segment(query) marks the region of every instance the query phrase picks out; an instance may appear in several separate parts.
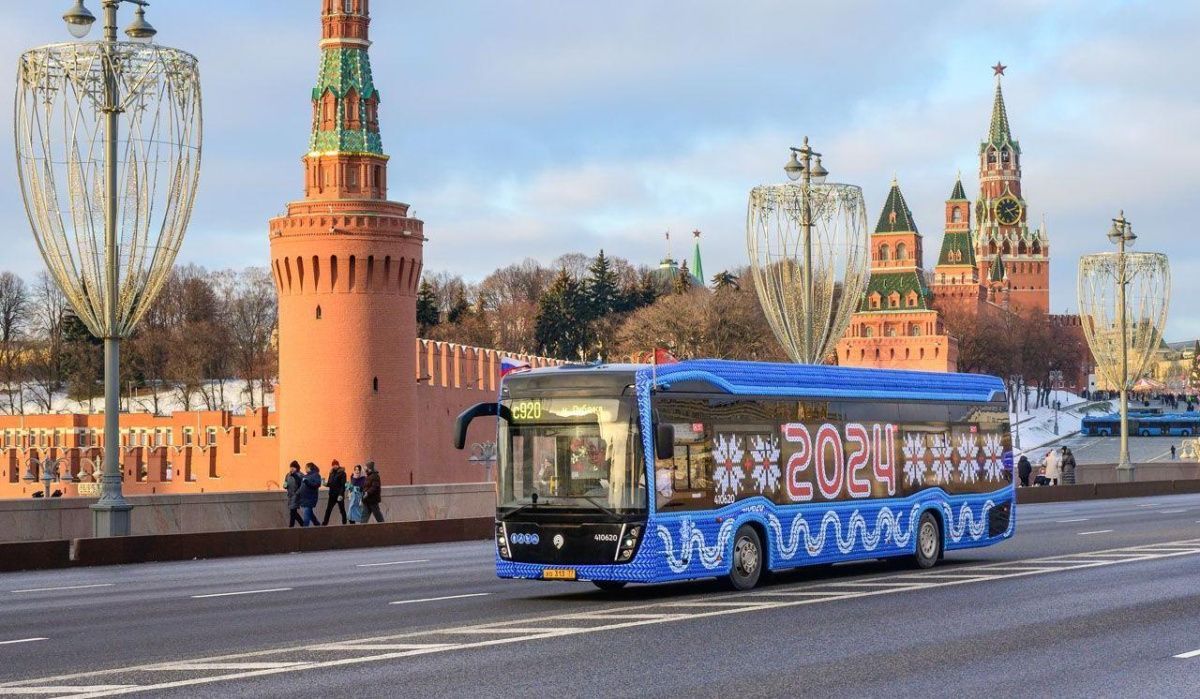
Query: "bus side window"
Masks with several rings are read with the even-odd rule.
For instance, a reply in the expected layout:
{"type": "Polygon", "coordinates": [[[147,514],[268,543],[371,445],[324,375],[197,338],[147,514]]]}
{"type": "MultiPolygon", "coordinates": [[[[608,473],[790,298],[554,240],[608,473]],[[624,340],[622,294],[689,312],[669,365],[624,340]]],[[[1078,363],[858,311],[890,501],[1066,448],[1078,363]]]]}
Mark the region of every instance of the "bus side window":
{"type": "Polygon", "coordinates": [[[711,478],[712,470],[712,448],[710,431],[698,423],[676,424],[676,440],[673,458],[656,461],[656,500],[659,511],[708,509],[713,507],[711,478]]]}

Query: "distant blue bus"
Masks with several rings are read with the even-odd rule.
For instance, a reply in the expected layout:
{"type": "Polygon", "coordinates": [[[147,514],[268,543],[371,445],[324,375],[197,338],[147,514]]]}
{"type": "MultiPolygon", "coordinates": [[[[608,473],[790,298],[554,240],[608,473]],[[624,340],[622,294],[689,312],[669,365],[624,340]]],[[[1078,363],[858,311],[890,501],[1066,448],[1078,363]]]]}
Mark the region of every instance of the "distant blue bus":
{"type": "MultiPolygon", "coordinates": [[[[1131,412],[1128,419],[1128,435],[1133,436],[1191,436],[1200,434],[1200,413],[1178,413],[1156,414],[1131,412]]],[[[1081,423],[1081,434],[1092,436],[1120,436],[1120,415],[1115,413],[1105,415],[1085,417],[1081,423]]]]}
{"type": "Polygon", "coordinates": [[[693,359],[669,365],[601,365],[554,367],[509,374],[503,379],[499,401],[479,404],[459,416],[455,445],[462,448],[470,421],[481,416],[497,417],[498,503],[496,519],[496,570],[501,578],[589,581],[605,590],[629,584],[717,577],[735,589],[754,588],[763,573],[811,564],[904,556],[920,567],[932,567],[946,551],[994,544],[1014,535],[1015,519],[1008,412],[1003,382],[989,376],[693,359]]]}

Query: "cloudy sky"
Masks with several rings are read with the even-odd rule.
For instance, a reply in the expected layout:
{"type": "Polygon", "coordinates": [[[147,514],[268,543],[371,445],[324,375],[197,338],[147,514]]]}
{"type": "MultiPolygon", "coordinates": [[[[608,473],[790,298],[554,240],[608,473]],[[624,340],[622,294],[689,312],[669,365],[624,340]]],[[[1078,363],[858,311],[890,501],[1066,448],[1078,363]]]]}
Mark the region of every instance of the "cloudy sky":
{"type": "MultiPolygon", "coordinates": [[[[706,272],[745,264],[744,223],[747,191],[756,184],[781,180],[787,149],[808,134],[836,180],[863,185],[873,221],[896,174],[926,240],[928,265],[941,243],[942,204],[960,169],[970,196],[977,191],[977,147],[988,126],[993,87],[990,66],[999,59],[1009,66],[1004,87],[1012,129],[1023,147],[1024,185],[1032,222],[1045,215],[1051,239],[1053,311],[1075,309],[1075,265],[1079,254],[1104,249],[1108,223],[1121,207],[1134,223],[1141,249],[1168,252],[1175,278],[1168,339],[1200,337],[1200,256],[1191,227],[1200,179],[1200,69],[1200,3],[1019,0],[1007,3],[686,1],[625,2],[457,0],[453,2],[373,0],[372,60],[379,89],[391,197],[411,204],[426,224],[425,266],[477,279],[498,266],[530,256],[546,261],[568,251],[605,251],[649,264],[664,256],[663,233],[702,230],[706,272]]],[[[319,0],[155,0],[148,14],[161,43],[189,50],[201,60],[205,106],[205,158],[198,203],[180,259],[216,268],[263,264],[267,257],[266,220],[301,193],[301,165],[310,123],[309,91],[316,74],[319,0]]],[[[0,28],[0,64],[13,67],[23,47],[68,39],[58,16],[69,2],[5,2],[6,20],[0,28]]],[[[19,197],[11,152],[0,171],[0,267],[32,276],[41,265],[19,197]]],[[[11,100],[13,68],[4,72],[0,93],[11,100]]],[[[11,134],[11,109],[0,109],[0,129],[11,134]]]]}

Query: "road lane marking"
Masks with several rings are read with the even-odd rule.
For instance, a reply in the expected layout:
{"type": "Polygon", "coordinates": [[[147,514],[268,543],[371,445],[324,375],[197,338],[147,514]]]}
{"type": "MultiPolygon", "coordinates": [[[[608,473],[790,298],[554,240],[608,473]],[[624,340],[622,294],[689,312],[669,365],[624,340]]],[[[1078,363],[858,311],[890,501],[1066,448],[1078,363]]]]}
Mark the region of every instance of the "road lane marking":
{"type": "MultiPolygon", "coordinates": [[[[739,601],[736,606],[719,607],[708,605],[695,610],[663,616],[583,627],[564,624],[565,620],[587,617],[576,612],[412,632],[338,642],[347,645],[388,644],[427,641],[428,647],[344,657],[328,660],[310,650],[314,644],[175,661],[164,665],[254,662],[279,658],[304,663],[300,666],[229,672],[183,679],[160,676],[161,680],[127,688],[88,692],[89,697],[148,692],[234,681],[326,668],[345,667],[445,652],[460,651],[542,640],[550,637],[587,634],[757,611],[826,603],[841,599],[851,599],[903,593],[921,593],[919,587],[890,587],[878,589],[860,588],[854,592],[841,591],[823,596],[777,599],[782,590],[702,596],[711,601],[739,601]],[[493,637],[465,638],[460,642],[437,644],[440,638],[463,628],[492,630],[493,637]],[[537,632],[514,635],[505,632],[504,626],[511,628],[522,623],[537,632]]],[[[1097,558],[1081,561],[1061,561],[1059,566],[998,574],[987,569],[987,564],[958,567],[959,571],[978,570],[993,574],[988,577],[938,581],[923,588],[943,587],[1116,565],[1147,559],[1158,560],[1200,553],[1200,538],[1162,543],[1158,546],[1192,546],[1190,551],[1154,552],[1141,545],[1107,550],[1128,554],[1122,559],[1097,558]]],[[[155,672],[156,665],[140,665],[127,667],[5,682],[0,682],[0,689],[25,690],[87,678],[110,678],[115,680],[155,672]]],[[[672,601],[647,602],[597,610],[593,616],[664,612],[672,601]]],[[[990,565],[1028,565],[1059,557],[1008,561],[990,565]]],[[[877,577],[892,580],[900,576],[884,574],[877,577]]]]}
{"type": "Polygon", "coordinates": [[[372,567],[389,566],[405,564],[423,563],[428,562],[428,559],[417,559],[413,560],[408,560],[384,562],[372,563],[357,564],[356,567],[372,567]]]}
{"type": "Polygon", "coordinates": [[[13,593],[30,593],[56,591],[69,590],[88,589],[110,587],[115,583],[105,583],[103,584],[93,584],[55,587],[20,589],[10,591],[13,593]]]}
{"type": "Polygon", "coordinates": [[[1187,652],[1178,654],[1172,657],[1179,659],[1189,659],[1195,657],[1200,657],[1200,649],[1187,652]]]}
{"type": "Polygon", "coordinates": [[[1104,530],[1096,530],[1084,532],[1079,532],[1078,535],[1082,536],[1106,533],[1110,533],[1115,530],[1109,529],[1104,530]]]}
{"type": "Polygon", "coordinates": [[[0,641],[0,645],[18,644],[23,643],[42,641],[49,640],[48,638],[44,637],[32,637],[34,638],[16,639],[14,640],[0,641]]]}
{"type": "Polygon", "coordinates": [[[228,670],[251,670],[281,668],[293,667],[304,664],[302,661],[292,661],[288,662],[189,662],[171,663],[155,666],[156,671],[198,671],[215,670],[219,671],[228,670]]]}
{"type": "Polygon", "coordinates": [[[418,603],[458,599],[485,596],[491,595],[493,593],[471,593],[465,594],[408,600],[401,600],[388,603],[394,605],[413,604],[418,603]]]}
{"type": "Polygon", "coordinates": [[[1181,508],[1183,509],[1160,510],[1159,513],[1162,514],[1176,514],[1186,512],[1188,508],[1181,508]]]}
{"type": "Polygon", "coordinates": [[[74,685],[64,686],[19,687],[11,688],[0,687],[0,695],[8,695],[12,696],[36,694],[70,696],[81,694],[85,696],[93,692],[106,692],[128,690],[138,687],[137,685],[126,684],[122,685],[86,685],[78,686],[74,685]]]}
{"type": "Polygon", "coordinates": [[[220,597],[246,595],[266,593],[289,591],[294,590],[290,586],[283,588],[278,588],[254,590],[240,591],[194,595],[191,596],[192,599],[200,599],[220,597]]]}
{"type": "Polygon", "coordinates": [[[1064,519],[1059,520],[1055,520],[1055,523],[1070,523],[1087,521],[1091,518],[1085,517],[1080,518],[1064,519]]]}

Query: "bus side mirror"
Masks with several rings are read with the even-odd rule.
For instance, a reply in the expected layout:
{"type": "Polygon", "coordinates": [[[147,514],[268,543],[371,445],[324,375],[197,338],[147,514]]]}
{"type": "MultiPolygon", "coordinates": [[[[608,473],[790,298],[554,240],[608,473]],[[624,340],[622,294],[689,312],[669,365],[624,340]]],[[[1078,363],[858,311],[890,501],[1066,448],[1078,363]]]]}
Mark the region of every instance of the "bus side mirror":
{"type": "MultiPolygon", "coordinates": [[[[469,424],[477,417],[502,415],[500,403],[488,402],[474,405],[461,413],[456,419],[454,435],[454,447],[459,450],[465,449],[466,434],[469,424]]],[[[508,413],[507,408],[503,412],[508,413]]]]}
{"type": "Polygon", "coordinates": [[[656,425],[655,432],[655,454],[657,459],[672,459],[674,456],[674,450],[675,434],[673,425],[660,423],[656,425]]]}

